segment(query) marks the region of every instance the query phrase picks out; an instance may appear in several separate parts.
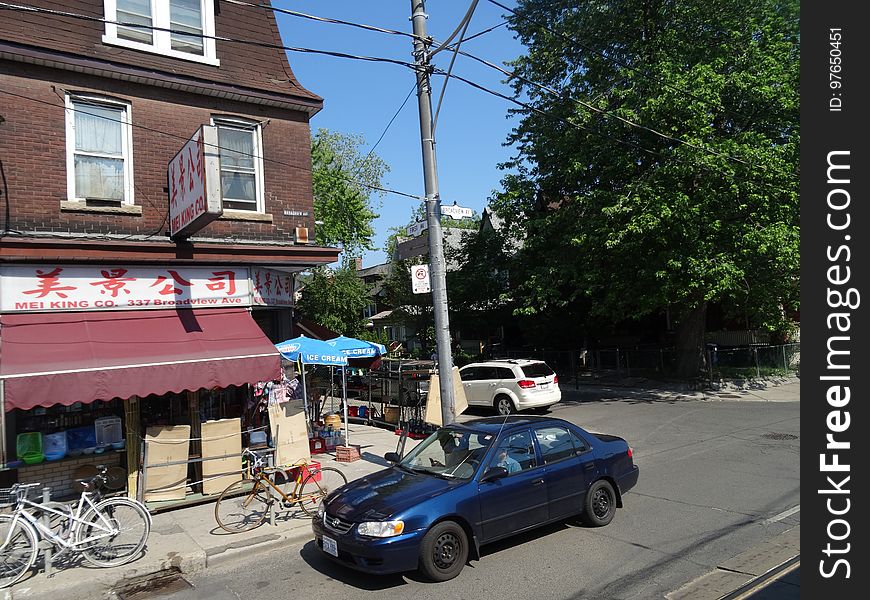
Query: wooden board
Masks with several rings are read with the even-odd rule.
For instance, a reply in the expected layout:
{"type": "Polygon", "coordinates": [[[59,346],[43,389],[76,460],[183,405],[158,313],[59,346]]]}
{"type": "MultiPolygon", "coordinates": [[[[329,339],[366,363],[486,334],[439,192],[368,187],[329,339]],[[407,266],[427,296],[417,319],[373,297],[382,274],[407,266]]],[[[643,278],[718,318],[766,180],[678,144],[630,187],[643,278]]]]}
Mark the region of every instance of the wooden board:
{"type": "Polygon", "coordinates": [[[305,412],[301,400],[291,400],[280,405],[268,406],[270,427],[275,453],[275,466],[289,466],[300,460],[310,461],[310,450],[305,412]]]}
{"type": "Polygon", "coordinates": [[[209,421],[201,424],[202,438],[202,491],[204,495],[219,494],[230,484],[241,479],[242,461],[241,420],[237,418],[209,421]],[[219,459],[213,457],[225,457],[219,459]]]}
{"type": "Polygon", "coordinates": [[[186,462],[162,466],[166,463],[173,463],[181,461],[187,461],[189,457],[190,425],[177,425],[175,426],[149,427],[146,431],[145,442],[145,486],[144,497],[145,501],[181,500],[185,498],[188,467],[186,462]]]}
{"type": "MultiPolygon", "coordinates": [[[[436,426],[443,425],[441,409],[440,383],[438,373],[431,375],[427,399],[425,421],[436,426]]],[[[467,399],[465,393],[457,367],[453,367],[452,372],[452,376],[454,396],[454,417],[462,414],[468,407],[467,399]]]]}

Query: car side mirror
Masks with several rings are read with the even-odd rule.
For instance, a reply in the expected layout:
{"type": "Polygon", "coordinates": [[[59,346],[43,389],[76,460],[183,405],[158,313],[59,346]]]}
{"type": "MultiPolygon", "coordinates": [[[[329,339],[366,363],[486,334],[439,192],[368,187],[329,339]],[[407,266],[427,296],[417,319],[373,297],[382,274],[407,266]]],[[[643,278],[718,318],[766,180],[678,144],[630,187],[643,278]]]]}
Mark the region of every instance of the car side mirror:
{"type": "Polygon", "coordinates": [[[401,458],[396,452],[389,452],[384,455],[385,460],[393,464],[400,462],[401,458]]]}
{"type": "Polygon", "coordinates": [[[508,471],[505,467],[497,466],[493,466],[488,469],[481,478],[480,481],[482,483],[493,481],[506,477],[508,475],[508,471]]]}

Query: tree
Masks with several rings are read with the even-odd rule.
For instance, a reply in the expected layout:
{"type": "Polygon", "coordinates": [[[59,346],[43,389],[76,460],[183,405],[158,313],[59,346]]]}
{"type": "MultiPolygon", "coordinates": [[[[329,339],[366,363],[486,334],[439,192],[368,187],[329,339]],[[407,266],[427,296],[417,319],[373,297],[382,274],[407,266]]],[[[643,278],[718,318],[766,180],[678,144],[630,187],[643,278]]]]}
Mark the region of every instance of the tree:
{"type": "Polygon", "coordinates": [[[372,240],[374,233],[372,222],[378,215],[374,212],[373,187],[381,187],[381,179],[390,169],[379,156],[369,153],[362,157],[358,148],[365,143],[363,137],[319,129],[312,139],[312,179],[315,219],[319,222],[314,232],[317,243],[327,246],[338,245],[343,249],[342,264],[338,268],[318,267],[303,277],[304,288],[299,306],[302,312],[325,327],[349,336],[359,336],[366,333],[363,311],[370,301],[369,288],[356,274],[352,259],[363,251],[373,249],[372,240]]]}
{"type": "Polygon", "coordinates": [[[324,267],[315,267],[303,280],[304,286],[299,303],[300,310],[308,317],[323,326],[350,337],[358,337],[365,332],[366,319],[363,318],[363,311],[369,302],[369,287],[358,277],[352,264],[346,264],[334,270],[324,267]]]}
{"type": "Polygon", "coordinates": [[[784,326],[784,310],[798,307],[799,248],[798,154],[799,144],[799,6],[797,0],[674,0],[608,0],[592,3],[521,0],[509,23],[529,52],[515,61],[514,93],[535,108],[516,110],[522,118],[508,140],[519,149],[516,158],[503,166],[514,169],[492,205],[525,239],[516,298],[523,312],[557,311],[587,298],[592,316],[613,321],[636,319],[668,310],[676,319],[681,375],[696,375],[704,366],[703,338],[707,303],[716,302],[753,316],[756,324],[775,330],[784,326]]]}
{"type": "Polygon", "coordinates": [[[373,188],[382,187],[381,180],[390,169],[381,158],[371,152],[362,157],[358,148],[365,143],[361,136],[328,131],[320,128],[312,138],[312,181],[314,200],[314,212],[318,225],[315,230],[315,240],[322,245],[340,245],[344,252],[343,260],[348,261],[362,251],[373,249],[372,240],[374,233],[372,222],[377,216],[373,199],[373,188]]]}

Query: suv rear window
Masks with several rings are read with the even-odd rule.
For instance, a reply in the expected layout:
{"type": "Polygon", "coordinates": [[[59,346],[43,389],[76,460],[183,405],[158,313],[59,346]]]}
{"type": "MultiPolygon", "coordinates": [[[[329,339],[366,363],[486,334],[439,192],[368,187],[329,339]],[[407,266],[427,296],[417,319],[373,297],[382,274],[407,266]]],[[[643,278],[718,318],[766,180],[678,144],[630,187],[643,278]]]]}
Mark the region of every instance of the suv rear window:
{"type": "Polygon", "coordinates": [[[546,377],[554,374],[554,372],[546,363],[540,362],[522,366],[521,368],[525,376],[531,378],[542,377],[546,377]]]}

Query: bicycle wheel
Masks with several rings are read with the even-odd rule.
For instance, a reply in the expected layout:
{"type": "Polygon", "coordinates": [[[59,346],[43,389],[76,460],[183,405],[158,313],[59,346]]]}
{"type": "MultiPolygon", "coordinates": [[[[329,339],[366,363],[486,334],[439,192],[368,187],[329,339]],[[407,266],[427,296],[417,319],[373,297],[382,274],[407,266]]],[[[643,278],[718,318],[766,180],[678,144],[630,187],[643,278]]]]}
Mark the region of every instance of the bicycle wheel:
{"type": "Polygon", "coordinates": [[[250,530],[261,524],[266,518],[271,502],[271,497],[266,485],[259,480],[245,479],[230,484],[220,495],[215,506],[215,519],[219,526],[230,533],[236,533],[250,530]]]}
{"type": "Polygon", "coordinates": [[[347,480],[346,476],[338,469],[331,467],[324,467],[316,471],[311,472],[306,478],[303,483],[297,502],[302,509],[309,517],[313,517],[321,500],[332,491],[346,484],[347,480]]]}
{"type": "Polygon", "coordinates": [[[102,501],[85,513],[76,531],[76,549],[81,552],[86,560],[98,567],[111,567],[126,564],[136,558],[143,549],[150,533],[150,517],[147,510],[139,502],[123,497],[114,497],[102,501]],[[106,533],[107,521],[112,530],[106,533]]]}
{"type": "Polygon", "coordinates": [[[38,552],[38,540],[36,532],[30,524],[20,519],[13,523],[13,516],[8,514],[0,514],[0,588],[4,588],[12,585],[18,581],[28,572],[35,562],[38,552]]]}

